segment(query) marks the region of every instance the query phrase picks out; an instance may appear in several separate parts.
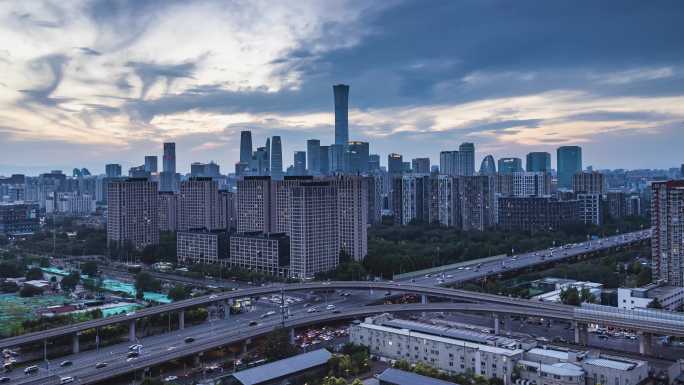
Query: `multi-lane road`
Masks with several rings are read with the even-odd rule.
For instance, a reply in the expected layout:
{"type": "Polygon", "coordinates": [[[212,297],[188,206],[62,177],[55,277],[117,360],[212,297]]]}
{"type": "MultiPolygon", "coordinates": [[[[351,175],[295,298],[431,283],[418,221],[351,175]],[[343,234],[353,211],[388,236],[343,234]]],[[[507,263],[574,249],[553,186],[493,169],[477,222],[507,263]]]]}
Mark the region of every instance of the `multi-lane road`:
{"type": "Polygon", "coordinates": [[[641,231],[623,234],[608,237],[569,245],[561,245],[557,247],[500,258],[492,260],[477,261],[461,264],[453,269],[436,272],[417,272],[413,274],[406,274],[401,278],[396,280],[404,282],[409,281],[416,284],[430,286],[455,284],[493,275],[501,274],[550,262],[556,262],[580,255],[640,241],[650,238],[650,230],[641,231]]]}

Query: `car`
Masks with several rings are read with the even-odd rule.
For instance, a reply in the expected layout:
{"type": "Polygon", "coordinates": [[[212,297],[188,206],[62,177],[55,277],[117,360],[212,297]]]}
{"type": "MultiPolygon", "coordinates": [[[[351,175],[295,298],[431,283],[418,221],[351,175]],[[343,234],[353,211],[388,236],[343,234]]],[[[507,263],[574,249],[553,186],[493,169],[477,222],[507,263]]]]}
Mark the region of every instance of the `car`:
{"type": "Polygon", "coordinates": [[[166,376],[163,380],[164,382],[168,382],[177,380],[178,378],[178,376],[172,375],[167,377],[166,376]]]}
{"type": "Polygon", "coordinates": [[[127,358],[136,358],[140,356],[140,353],[136,351],[132,351],[127,353],[127,358]]]}
{"type": "Polygon", "coordinates": [[[193,337],[186,337],[184,340],[185,343],[191,343],[195,341],[195,338],[193,337]]]}
{"type": "Polygon", "coordinates": [[[316,307],[312,307],[308,309],[307,308],[307,313],[311,313],[318,312],[318,309],[316,307]]]}
{"type": "Polygon", "coordinates": [[[60,367],[67,367],[73,365],[73,362],[68,360],[64,361],[63,360],[60,364],[60,367]]]}
{"type": "Polygon", "coordinates": [[[250,321],[248,325],[250,326],[254,326],[258,325],[258,322],[253,320],[254,321],[250,321]]]}
{"type": "Polygon", "coordinates": [[[60,380],[60,384],[65,384],[69,383],[74,382],[74,378],[70,376],[65,376],[67,377],[61,377],[60,380]]]}
{"type": "Polygon", "coordinates": [[[216,299],[217,297],[218,296],[213,294],[209,296],[209,299],[216,299]]]}
{"type": "Polygon", "coordinates": [[[24,370],[24,374],[27,375],[29,375],[35,373],[39,371],[39,367],[34,365],[32,366],[26,367],[24,370]]]}
{"type": "Polygon", "coordinates": [[[134,344],[130,346],[129,345],[128,350],[138,350],[142,348],[143,346],[140,344],[134,344]]]}
{"type": "Polygon", "coordinates": [[[13,364],[10,362],[5,362],[3,366],[4,372],[7,373],[11,372],[13,369],[13,364]]]}
{"type": "Polygon", "coordinates": [[[342,312],[338,309],[336,309],[332,311],[334,312],[332,313],[336,314],[340,314],[342,312]]]}
{"type": "Polygon", "coordinates": [[[97,369],[104,368],[108,366],[108,363],[106,362],[100,362],[95,365],[95,366],[97,369]]]}
{"type": "Polygon", "coordinates": [[[334,304],[330,304],[326,306],[326,310],[334,310],[336,308],[334,304]]]}
{"type": "Polygon", "coordinates": [[[12,380],[8,377],[0,377],[0,383],[6,383],[11,381],[12,380]]]}

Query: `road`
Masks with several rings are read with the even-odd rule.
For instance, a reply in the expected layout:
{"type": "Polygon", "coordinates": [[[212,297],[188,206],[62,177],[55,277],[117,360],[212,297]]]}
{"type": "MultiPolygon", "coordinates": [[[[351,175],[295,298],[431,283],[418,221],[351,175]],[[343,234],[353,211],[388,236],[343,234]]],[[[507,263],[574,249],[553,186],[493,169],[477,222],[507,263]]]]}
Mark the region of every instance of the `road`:
{"type": "Polygon", "coordinates": [[[427,273],[414,276],[395,280],[399,282],[409,282],[421,285],[431,286],[456,284],[492,275],[496,275],[545,263],[571,258],[582,254],[601,250],[627,243],[650,238],[650,229],[631,233],[617,235],[571,245],[566,248],[561,246],[533,252],[519,254],[499,260],[480,263],[476,261],[454,269],[436,273],[427,273]]]}

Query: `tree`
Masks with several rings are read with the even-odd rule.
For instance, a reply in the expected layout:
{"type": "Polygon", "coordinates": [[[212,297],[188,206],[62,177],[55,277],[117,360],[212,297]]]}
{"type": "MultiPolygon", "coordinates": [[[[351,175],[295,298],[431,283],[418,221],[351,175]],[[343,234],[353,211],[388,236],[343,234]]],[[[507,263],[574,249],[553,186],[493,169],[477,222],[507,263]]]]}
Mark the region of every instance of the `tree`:
{"type": "Polygon", "coordinates": [[[145,378],[141,383],[141,385],[162,385],[165,383],[158,377],[154,377],[156,378],[145,378]]]}
{"type": "Polygon", "coordinates": [[[135,285],[136,291],[142,291],[140,292],[151,291],[161,291],[161,282],[158,280],[152,277],[149,273],[145,272],[141,272],[136,275],[135,281],[135,285]]]}
{"type": "Polygon", "coordinates": [[[363,383],[360,379],[356,378],[357,379],[354,379],[350,385],[363,385],[363,383]]]}
{"type": "Polygon", "coordinates": [[[559,296],[562,303],[568,305],[579,306],[581,303],[579,292],[576,287],[571,287],[567,289],[562,289],[559,296]]]}
{"type": "Polygon", "coordinates": [[[190,292],[188,288],[183,285],[179,284],[177,284],[170,290],[169,291],[168,296],[171,300],[176,301],[184,300],[185,299],[189,298],[190,294],[190,292]]]}
{"type": "Polygon", "coordinates": [[[25,275],[25,268],[23,264],[21,264],[17,261],[10,262],[6,261],[0,263],[0,278],[16,278],[21,277],[25,275]]]}
{"type": "Polygon", "coordinates": [[[43,280],[44,278],[43,272],[40,268],[34,267],[27,271],[26,276],[26,280],[30,281],[33,280],[43,280]]]}
{"type": "Polygon", "coordinates": [[[88,261],[81,264],[81,273],[90,277],[94,277],[98,275],[98,265],[96,262],[92,261],[88,261]]]}
{"type": "Polygon", "coordinates": [[[412,370],[411,366],[409,362],[405,360],[398,360],[400,361],[396,361],[393,368],[405,371],[410,371],[412,370]]]}
{"type": "Polygon", "coordinates": [[[62,290],[69,292],[73,291],[79,283],[81,278],[80,273],[76,272],[71,272],[70,274],[63,278],[60,284],[62,290]]]}
{"type": "Polygon", "coordinates": [[[18,291],[19,289],[18,285],[15,282],[11,281],[4,281],[0,282],[0,292],[7,293],[14,293],[18,291]]]}
{"type": "Polygon", "coordinates": [[[663,307],[661,303],[658,298],[654,298],[647,306],[647,308],[656,309],[662,309],[663,307]]]}
{"type": "Polygon", "coordinates": [[[644,268],[641,268],[637,275],[636,281],[636,285],[640,287],[646,285],[651,282],[652,277],[652,273],[650,268],[646,267],[642,267],[644,268]]]}
{"type": "Polygon", "coordinates": [[[580,292],[580,301],[583,302],[590,303],[594,303],[596,302],[596,298],[594,294],[587,288],[582,288],[580,292]]]}
{"type": "Polygon", "coordinates": [[[346,380],[342,378],[334,377],[330,376],[326,376],[321,383],[321,385],[346,385],[346,380]]]}
{"type": "Polygon", "coordinates": [[[42,289],[29,285],[24,285],[19,292],[20,297],[31,297],[42,294],[42,289]]]}
{"type": "Polygon", "coordinates": [[[297,354],[297,350],[295,346],[290,343],[290,339],[289,330],[282,328],[278,328],[267,335],[261,347],[262,353],[266,359],[271,361],[283,359],[297,354]]]}

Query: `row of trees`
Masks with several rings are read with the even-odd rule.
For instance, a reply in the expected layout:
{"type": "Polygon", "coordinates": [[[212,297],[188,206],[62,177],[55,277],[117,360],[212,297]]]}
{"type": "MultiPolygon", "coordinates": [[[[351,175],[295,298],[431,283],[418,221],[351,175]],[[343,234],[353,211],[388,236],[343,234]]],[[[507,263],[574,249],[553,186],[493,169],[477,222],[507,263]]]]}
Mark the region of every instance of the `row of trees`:
{"type": "Polygon", "coordinates": [[[618,232],[635,231],[649,224],[642,218],[628,218],[618,223],[610,223],[600,227],[589,225],[569,225],[555,231],[537,232],[517,232],[492,229],[485,231],[462,231],[437,225],[425,224],[413,224],[401,226],[385,222],[370,228],[368,238],[368,254],[363,264],[366,271],[371,274],[389,279],[395,274],[423,269],[485,257],[503,254],[513,254],[542,249],[556,245],[586,241],[589,235],[607,236],[618,232]]]}

